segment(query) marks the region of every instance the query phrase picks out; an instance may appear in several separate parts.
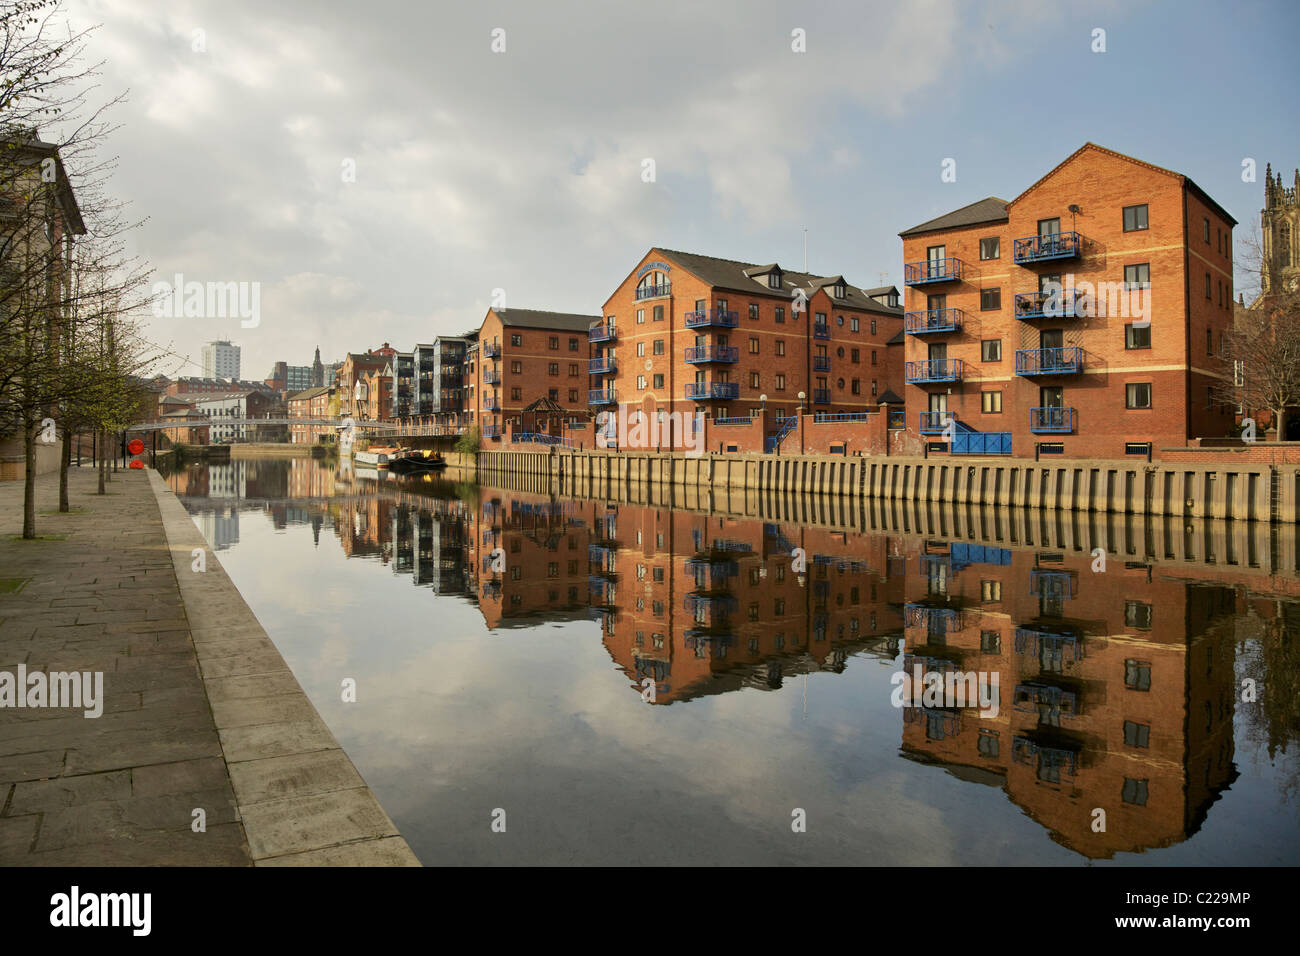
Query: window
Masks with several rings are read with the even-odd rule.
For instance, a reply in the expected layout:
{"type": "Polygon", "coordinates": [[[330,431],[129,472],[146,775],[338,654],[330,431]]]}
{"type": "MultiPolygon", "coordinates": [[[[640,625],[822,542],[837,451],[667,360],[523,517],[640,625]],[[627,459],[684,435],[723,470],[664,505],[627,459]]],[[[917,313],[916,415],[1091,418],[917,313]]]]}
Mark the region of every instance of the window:
{"type": "Polygon", "coordinates": [[[519,334],[511,334],[511,347],[518,347],[522,345],[522,336],[519,334]]]}
{"type": "Polygon", "coordinates": [[[1124,803],[1141,806],[1146,806],[1148,793],[1148,781],[1144,779],[1139,780],[1135,779],[1125,778],[1122,790],[1122,798],[1124,803]]]}
{"type": "Polygon", "coordinates": [[[1150,273],[1149,262],[1140,264],[1128,265],[1124,266],[1124,279],[1126,289],[1135,290],[1149,287],[1150,281],[1150,273]]]}
{"type": "Polygon", "coordinates": [[[986,362],[997,362],[1002,360],[1002,343],[1001,339],[995,339],[993,340],[982,340],[981,345],[981,361],[986,362]]]}
{"type": "Polygon", "coordinates": [[[757,320],[759,317],[759,306],[755,303],[750,303],[748,306],[748,315],[751,320],[757,320]]]}
{"type": "Polygon", "coordinates": [[[1134,601],[1126,601],[1125,608],[1125,620],[1126,626],[1143,630],[1150,630],[1152,625],[1152,605],[1144,602],[1134,601]]]}
{"type": "Polygon", "coordinates": [[[851,351],[851,363],[856,364],[860,364],[860,350],[857,348],[853,348],[851,351]]]}
{"type": "Polygon", "coordinates": [[[856,317],[850,317],[850,330],[855,333],[860,331],[860,320],[856,317]]]}
{"type": "Polygon", "coordinates": [[[1212,331],[1208,327],[1206,330],[1206,347],[1207,355],[1213,355],[1213,346],[1212,331]]]}
{"type": "Polygon", "coordinates": [[[1125,325],[1125,349],[1149,349],[1151,345],[1150,325],[1135,325],[1130,323],[1125,325]]]}
{"type": "Polygon", "coordinates": [[[653,321],[659,322],[664,320],[664,309],[663,305],[653,306],[653,321]]]}
{"type": "Polygon", "coordinates": [[[758,337],[752,337],[749,338],[749,354],[759,354],[759,341],[758,337]]]}
{"type": "Polygon", "coordinates": [[[511,373],[516,374],[522,374],[522,362],[518,361],[512,361],[511,366],[511,373]]]}
{"type": "Polygon", "coordinates": [[[1001,413],[1002,409],[1002,393],[1000,390],[982,391],[981,396],[982,412],[993,414],[1001,413]]]}
{"type": "Polygon", "coordinates": [[[548,389],[548,397],[553,401],[558,401],[559,397],[559,390],[555,388],[548,389]]]}
{"type": "Polygon", "coordinates": [[[998,580],[981,580],[981,601],[985,603],[995,603],[1001,601],[1001,586],[1002,582],[998,580]]]}
{"type": "Polygon", "coordinates": [[[874,336],[877,331],[876,319],[872,318],[870,321],[870,334],[874,336]]]}
{"type": "Polygon", "coordinates": [[[569,401],[572,403],[578,401],[578,393],[576,389],[569,389],[569,401]]]}
{"type": "Polygon", "coordinates": [[[779,324],[784,324],[785,320],[785,307],[777,307],[775,310],[775,321],[779,324]]]}
{"type": "Polygon", "coordinates": [[[1151,663],[1128,659],[1125,663],[1125,688],[1141,691],[1149,691],[1151,686],[1150,671],[1151,663]]]}
{"type": "Polygon", "coordinates": [[[664,385],[664,373],[653,374],[653,387],[658,388],[662,388],[664,385]]]}
{"type": "Polygon", "coordinates": [[[980,648],[982,653],[991,654],[999,654],[1001,651],[1000,639],[1001,635],[999,631],[993,630],[981,631],[980,642],[980,648]]]}
{"type": "Polygon", "coordinates": [[[579,351],[579,339],[572,337],[569,339],[569,343],[568,347],[570,351],[579,351]]]}
{"type": "Polygon", "coordinates": [[[636,386],[638,390],[644,390],[646,387],[646,377],[642,375],[637,377],[636,386]]]}
{"type": "Polygon", "coordinates": [[[645,353],[644,349],[645,345],[644,341],[639,341],[636,345],[636,355],[639,357],[644,357],[645,353]]]}
{"type": "Polygon", "coordinates": [[[644,324],[645,318],[645,309],[636,309],[636,324],[644,324]]]}
{"type": "Polygon", "coordinates": [[[511,387],[511,397],[512,401],[521,401],[521,387],[511,387]]]}
{"type": "Polygon", "coordinates": [[[1212,280],[1211,273],[1207,271],[1205,274],[1205,297],[1208,301],[1213,298],[1212,293],[1212,280]]]}
{"type": "Polygon", "coordinates": [[[988,758],[997,758],[999,755],[999,733],[995,731],[980,729],[978,737],[978,752],[980,756],[988,758]]]}
{"type": "Polygon", "coordinates": [[[1210,222],[1208,218],[1204,218],[1204,229],[1203,227],[1204,240],[1207,245],[1210,243],[1210,222]]]}
{"type": "Polygon", "coordinates": [[[1148,208],[1146,204],[1123,207],[1123,231],[1127,232],[1144,230],[1148,229],[1148,208]]]}
{"type": "Polygon", "coordinates": [[[860,380],[856,378],[851,380],[851,393],[854,395],[860,395],[860,380]]]}
{"type": "Polygon", "coordinates": [[[1152,383],[1128,383],[1126,387],[1126,408],[1133,409],[1149,409],[1152,405],[1152,383]]]}
{"type": "Polygon", "coordinates": [[[662,339],[653,340],[653,346],[652,350],[654,355],[665,355],[665,341],[662,339]]]}
{"type": "Polygon", "coordinates": [[[775,354],[778,356],[785,356],[785,344],[784,340],[777,340],[775,343],[775,354]]]}
{"type": "Polygon", "coordinates": [[[1040,454],[1064,454],[1064,444],[1059,443],[1039,443],[1038,448],[1040,454]]]}
{"type": "Polygon", "coordinates": [[[1125,444],[1125,455],[1137,455],[1148,456],[1151,451],[1151,443],[1134,443],[1130,442],[1125,444]]]}
{"type": "Polygon", "coordinates": [[[553,376],[559,376],[559,363],[553,362],[548,364],[548,375],[553,376]]]}
{"type": "Polygon", "coordinates": [[[775,377],[775,390],[784,390],[786,386],[785,383],[785,375],[778,373],[775,377]]]}
{"type": "Polygon", "coordinates": [[[979,247],[980,260],[995,260],[1000,258],[1000,237],[980,238],[979,247]]]}
{"type": "Polygon", "coordinates": [[[753,370],[750,374],[750,388],[760,388],[760,373],[753,370]]]}
{"type": "Polygon", "coordinates": [[[999,288],[985,289],[981,290],[980,297],[980,303],[981,311],[991,311],[1001,309],[1000,286],[999,288]]]}
{"type": "Polygon", "coordinates": [[[775,270],[768,274],[768,282],[769,288],[778,289],[781,287],[782,277],[781,272],[775,270]]]}
{"type": "Polygon", "coordinates": [[[874,366],[878,364],[877,359],[877,354],[876,350],[871,350],[871,364],[874,366]]]}
{"type": "Polygon", "coordinates": [[[548,340],[548,348],[551,350],[559,350],[559,340],[558,336],[550,336],[548,340]]]}
{"type": "Polygon", "coordinates": [[[845,386],[845,380],[842,378],[838,378],[836,384],[837,389],[841,389],[842,390],[845,386]]]}
{"type": "Polygon", "coordinates": [[[1124,724],[1124,741],[1126,746],[1138,748],[1149,748],[1150,726],[1126,720],[1124,724]]]}
{"type": "Polygon", "coordinates": [[[842,327],[844,324],[844,319],[843,315],[838,315],[836,321],[838,326],[842,327]]]}

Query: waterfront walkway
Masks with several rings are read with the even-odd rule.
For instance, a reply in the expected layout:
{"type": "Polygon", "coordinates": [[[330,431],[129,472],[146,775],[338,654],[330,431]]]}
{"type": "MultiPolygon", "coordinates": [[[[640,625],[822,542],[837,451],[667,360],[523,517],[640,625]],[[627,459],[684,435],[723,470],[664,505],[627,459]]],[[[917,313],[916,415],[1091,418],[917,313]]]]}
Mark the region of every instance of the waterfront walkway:
{"type": "MultiPolygon", "coordinates": [[[[0,673],[99,672],[103,675],[102,716],[87,718],[81,709],[0,707],[0,865],[418,865],[417,861],[311,704],[179,502],[153,472],[118,472],[105,498],[94,495],[96,477],[88,467],[70,474],[72,514],[40,513],[37,541],[20,541],[22,482],[0,482],[0,673]],[[193,570],[195,548],[205,551],[206,571],[193,570]]],[[[57,509],[57,474],[38,480],[37,512],[57,509]]]]}

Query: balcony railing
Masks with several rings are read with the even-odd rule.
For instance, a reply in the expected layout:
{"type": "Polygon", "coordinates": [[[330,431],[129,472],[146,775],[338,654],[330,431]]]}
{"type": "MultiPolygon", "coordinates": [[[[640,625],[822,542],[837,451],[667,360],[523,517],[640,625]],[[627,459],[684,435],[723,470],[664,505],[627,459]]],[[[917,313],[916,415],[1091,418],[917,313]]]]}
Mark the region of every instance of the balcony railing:
{"type": "Polygon", "coordinates": [[[714,418],[712,423],[716,426],[748,426],[753,424],[753,418],[748,416],[734,416],[732,417],[724,417],[714,418]]]}
{"type": "Polygon", "coordinates": [[[1059,289],[1061,290],[1016,294],[1015,299],[1015,318],[1023,320],[1041,318],[1070,318],[1081,317],[1086,310],[1081,308],[1080,295],[1073,289],[1059,289]]]}
{"type": "Polygon", "coordinates": [[[589,374],[607,374],[616,372],[616,359],[612,356],[606,356],[590,359],[588,367],[589,374]]]}
{"type": "Polygon", "coordinates": [[[910,383],[945,382],[960,381],[962,373],[962,361],[958,359],[944,359],[940,360],[914,361],[905,363],[905,380],[910,383]]]}
{"type": "Polygon", "coordinates": [[[730,346],[698,346],[685,348],[685,361],[690,364],[717,363],[734,363],[738,361],[738,349],[730,346]]]}
{"type": "Polygon", "coordinates": [[[1018,264],[1078,257],[1081,252],[1083,238],[1078,232],[1071,231],[1052,234],[1026,237],[1013,241],[1013,261],[1018,264]]]}
{"type": "Polygon", "coordinates": [[[588,403],[593,405],[602,404],[612,404],[616,403],[616,389],[611,388],[605,389],[593,389],[589,390],[589,394],[588,403]]]}
{"type": "Polygon", "coordinates": [[[685,323],[687,328],[707,327],[711,326],[718,327],[733,328],[738,325],[738,312],[733,310],[708,309],[687,312],[685,316],[685,323]]]}
{"type": "Polygon", "coordinates": [[[962,277],[963,261],[954,257],[948,257],[904,264],[904,285],[917,285],[958,280],[962,277]]]}
{"type": "Polygon", "coordinates": [[[1052,348],[1016,350],[1016,375],[1047,375],[1074,374],[1082,371],[1083,351],[1080,347],[1058,347],[1052,348]]]}
{"type": "Polygon", "coordinates": [[[501,380],[501,374],[499,370],[485,370],[483,373],[483,382],[486,384],[499,384],[501,380]]]}
{"type": "Polygon", "coordinates": [[[610,341],[616,338],[616,327],[612,324],[603,324],[589,328],[589,341],[594,342],[610,341]]]}
{"type": "Polygon", "coordinates": [[[500,343],[490,343],[484,343],[483,352],[484,356],[488,358],[499,358],[501,354],[501,347],[500,343]]]}
{"type": "Polygon", "coordinates": [[[904,331],[908,334],[917,335],[931,333],[940,333],[958,331],[962,328],[963,310],[954,308],[944,308],[910,312],[904,314],[904,331]]]}
{"type": "Polygon", "coordinates": [[[482,425],[481,435],[485,438],[495,439],[501,437],[501,427],[498,425],[482,425]]]}
{"type": "Polygon", "coordinates": [[[869,422],[869,412],[832,413],[816,412],[813,417],[813,424],[830,424],[854,422],[869,422]]]}
{"type": "Polygon", "coordinates": [[[739,398],[739,383],[731,382],[692,382],[686,384],[686,398],[693,400],[730,400],[739,398]]]}
{"type": "Polygon", "coordinates": [[[818,388],[812,390],[812,398],[813,404],[830,404],[830,390],[818,388]]]}
{"type": "Polygon", "coordinates": [[[830,339],[830,328],[828,323],[813,323],[813,334],[815,339],[830,339]]]}
{"type": "Polygon", "coordinates": [[[635,292],[635,296],[636,300],[648,299],[657,297],[668,296],[671,291],[671,283],[664,283],[657,285],[650,285],[638,287],[635,292]]]}
{"type": "Polygon", "coordinates": [[[815,355],[813,358],[813,369],[816,371],[830,371],[830,357],[825,355],[815,355]]]}
{"type": "Polygon", "coordinates": [[[483,409],[491,411],[495,411],[500,409],[500,400],[495,397],[486,397],[483,401],[483,409]]]}
{"type": "Polygon", "coordinates": [[[1071,407],[1030,407],[1030,432],[1035,433],[1066,434],[1074,432],[1075,428],[1075,409],[1071,407]]]}
{"type": "Polygon", "coordinates": [[[955,421],[957,417],[955,413],[946,411],[938,411],[934,412],[920,412],[919,430],[921,434],[943,434],[949,419],[955,421]]]}

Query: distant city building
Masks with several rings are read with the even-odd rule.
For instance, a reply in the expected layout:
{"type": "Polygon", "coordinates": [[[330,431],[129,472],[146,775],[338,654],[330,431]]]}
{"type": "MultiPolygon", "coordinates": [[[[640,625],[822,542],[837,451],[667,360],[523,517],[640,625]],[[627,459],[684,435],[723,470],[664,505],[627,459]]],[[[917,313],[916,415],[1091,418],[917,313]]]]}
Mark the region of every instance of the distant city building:
{"type": "Polygon", "coordinates": [[[202,359],[203,377],[236,380],[240,377],[240,348],[225,339],[206,343],[202,348],[202,359]]]}
{"type": "Polygon", "coordinates": [[[1300,169],[1295,171],[1292,187],[1284,187],[1280,171],[1274,178],[1270,164],[1266,167],[1265,206],[1261,213],[1261,229],[1263,241],[1263,257],[1261,281],[1262,292],[1266,295],[1271,292],[1294,292],[1300,289],[1300,255],[1297,251],[1297,237],[1300,233],[1300,169]],[[1275,276],[1281,285],[1281,289],[1270,288],[1275,276]]]}
{"type": "Polygon", "coordinates": [[[311,383],[308,387],[322,387],[325,385],[324,376],[324,367],[321,360],[319,346],[315,348],[314,360],[311,369],[311,383]]]}

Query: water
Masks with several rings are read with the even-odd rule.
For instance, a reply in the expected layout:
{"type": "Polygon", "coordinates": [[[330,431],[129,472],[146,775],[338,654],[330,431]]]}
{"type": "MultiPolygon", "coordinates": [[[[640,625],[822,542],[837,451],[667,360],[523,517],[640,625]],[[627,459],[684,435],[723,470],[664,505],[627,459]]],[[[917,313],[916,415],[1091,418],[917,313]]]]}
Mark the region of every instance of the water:
{"type": "Polygon", "coordinates": [[[1300,863],[1297,675],[1300,671],[1300,585],[1291,530],[1098,518],[953,509],[889,509],[862,519],[875,533],[836,528],[836,516],[763,521],[653,505],[567,499],[433,479],[396,481],[307,459],[193,467],[168,478],[321,714],[418,856],[427,864],[1085,864],[1244,865],[1300,863]],[[976,700],[897,703],[913,670],[997,679],[997,715],[976,700]],[[342,701],[345,678],[356,680],[357,702],[342,701]],[[1100,539],[1108,547],[1103,571],[1090,549],[1100,539]]]}

